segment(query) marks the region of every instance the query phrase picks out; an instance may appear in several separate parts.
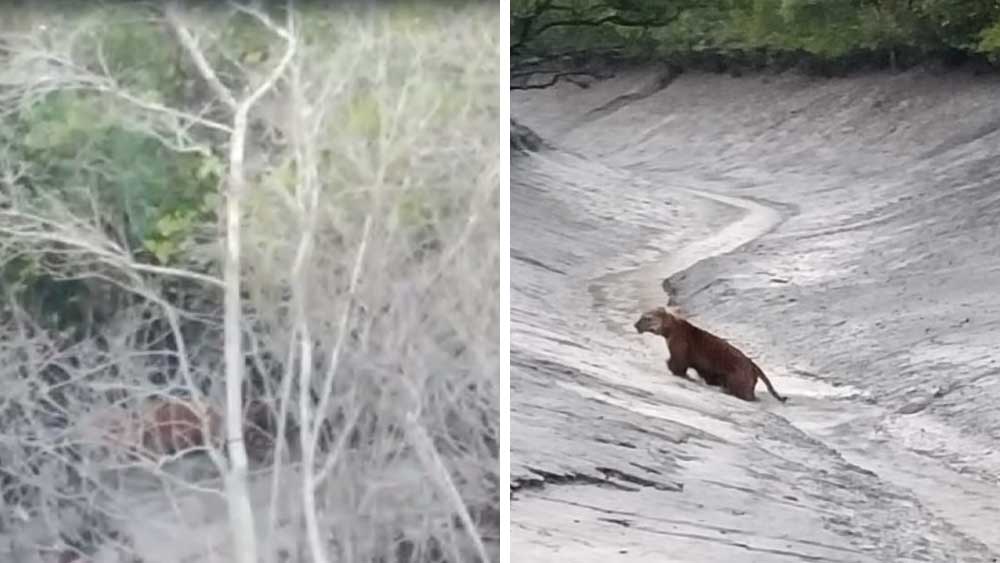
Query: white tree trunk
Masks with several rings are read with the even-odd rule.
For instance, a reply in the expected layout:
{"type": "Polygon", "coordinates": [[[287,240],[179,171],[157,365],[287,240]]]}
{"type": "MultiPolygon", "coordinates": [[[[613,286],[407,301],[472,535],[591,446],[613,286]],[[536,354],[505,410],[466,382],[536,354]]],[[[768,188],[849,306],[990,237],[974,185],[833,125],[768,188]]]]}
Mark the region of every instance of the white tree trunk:
{"type": "Polygon", "coordinates": [[[226,491],[233,545],[240,563],[257,563],[256,525],[250,498],[248,480],[248,461],[243,432],[242,391],[244,376],[244,360],[242,341],[241,260],[241,218],[242,202],[246,189],[245,160],[246,138],[250,110],[275,84],[288,67],[296,53],[291,5],[288,6],[287,29],[282,29],[263,14],[249,7],[241,8],[287,41],[287,48],[281,60],[263,82],[251,93],[239,101],[219,78],[195,40],[179,18],[180,7],[178,3],[170,3],[165,14],[177,33],[179,40],[210,87],[226,105],[233,109],[233,123],[230,136],[227,186],[225,208],[226,234],[223,276],[224,292],[224,329],[226,408],[226,439],[229,464],[226,480],[226,491]]]}
{"type": "Polygon", "coordinates": [[[241,198],[245,189],[244,148],[249,106],[241,106],[236,113],[230,147],[230,166],[226,205],[226,246],[224,272],[224,333],[225,355],[226,419],[226,435],[229,460],[229,471],[226,477],[226,486],[233,541],[240,563],[257,563],[257,552],[255,527],[247,480],[248,459],[243,438],[242,411],[242,392],[244,360],[242,350],[242,307],[240,291],[241,198]]]}

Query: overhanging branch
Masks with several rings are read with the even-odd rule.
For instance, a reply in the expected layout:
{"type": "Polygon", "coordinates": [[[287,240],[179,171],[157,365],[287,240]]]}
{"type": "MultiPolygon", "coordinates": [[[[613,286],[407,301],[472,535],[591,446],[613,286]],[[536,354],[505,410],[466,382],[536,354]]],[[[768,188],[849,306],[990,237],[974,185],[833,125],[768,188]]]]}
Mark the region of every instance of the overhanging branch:
{"type": "Polygon", "coordinates": [[[639,9],[630,2],[605,1],[585,8],[573,7],[557,4],[552,0],[539,0],[530,11],[512,15],[511,35],[516,38],[511,47],[512,65],[511,79],[519,83],[511,85],[511,90],[530,90],[550,88],[561,81],[570,82],[582,88],[588,88],[591,82],[583,78],[602,79],[610,77],[599,72],[587,70],[568,58],[576,56],[591,60],[606,53],[610,47],[612,51],[617,51],[614,45],[596,50],[578,50],[571,53],[551,53],[545,45],[532,45],[539,37],[555,28],[598,28],[602,26],[612,26],[647,29],[667,26],[673,23],[684,11],[683,7],[672,3],[661,5],[653,1],[639,9]]]}
{"type": "Polygon", "coordinates": [[[642,17],[625,13],[620,8],[608,3],[604,3],[588,7],[584,12],[572,7],[554,4],[553,0],[539,1],[532,11],[522,14],[512,14],[512,36],[516,35],[517,39],[511,43],[511,53],[518,53],[529,43],[551,29],[561,27],[597,27],[608,24],[624,27],[652,28],[669,25],[675,21],[682,11],[675,8],[670,10],[670,15],[659,14],[642,17]],[[556,13],[561,15],[569,13],[569,17],[547,22],[537,27],[538,21],[556,13]],[[602,13],[606,15],[597,16],[602,13]]]}
{"type": "Polygon", "coordinates": [[[626,27],[639,27],[643,28],[660,27],[668,25],[674,21],[674,17],[667,18],[633,19],[618,14],[614,14],[595,19],[580,18],[549,22],[539,27],[535,34],[537,36],[553,28],[574,26],[579,27],[595,27],[607,24],[611,24],[626,27]]]}

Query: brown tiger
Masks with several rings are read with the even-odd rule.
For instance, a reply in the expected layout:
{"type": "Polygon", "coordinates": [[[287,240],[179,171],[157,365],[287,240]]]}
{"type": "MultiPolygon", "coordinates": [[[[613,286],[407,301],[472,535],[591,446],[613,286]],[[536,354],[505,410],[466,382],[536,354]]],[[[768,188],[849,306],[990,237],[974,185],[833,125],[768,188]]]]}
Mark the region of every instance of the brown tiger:
{"type": "Polygon", "coordinates": [[[758,377],[763,380],[770,393],[784,403],[788,399],[778,394],[762,370],[742,352],[724,339],[712,334],[669,312],[662,306],[642,314],[634,326],[639,334],[647,332],[660,335],[666,340],[670,355],[667,366],[674,375],[687,378],[687,368],[694,368],[707,384],[724,388],[728,393],[747,401],[756,401],[754,390],[758,377]]]}

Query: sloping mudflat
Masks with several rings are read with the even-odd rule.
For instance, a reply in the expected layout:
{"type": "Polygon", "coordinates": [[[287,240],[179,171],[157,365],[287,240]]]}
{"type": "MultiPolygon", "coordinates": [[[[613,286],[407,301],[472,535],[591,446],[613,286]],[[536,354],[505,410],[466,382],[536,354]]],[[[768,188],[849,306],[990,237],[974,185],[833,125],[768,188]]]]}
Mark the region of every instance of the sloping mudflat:
{"type": "Polygon", "coordinates": [[[1000,106],[995,101],[1000,81],[955,74],[910,73],[823,81],[792,76],[738,78],[687,74],[650,94],[654,72],[635,72],[581,91],[573,86],[512,95],[513,116],[552,147],[513,158],[511,190],[512,364],[512,551],[517,561],[689,561],[988,562],[1000,557],[1000,352],[1000,106]],[[706,386],[667,375],[663,340],[637,335],[631,325],[642,309],[668,302],[664,290],[695,322],[728,338],[756,358],[789,402],[781,405],[758,386],[758,403],[744,403],[706,386]]]}

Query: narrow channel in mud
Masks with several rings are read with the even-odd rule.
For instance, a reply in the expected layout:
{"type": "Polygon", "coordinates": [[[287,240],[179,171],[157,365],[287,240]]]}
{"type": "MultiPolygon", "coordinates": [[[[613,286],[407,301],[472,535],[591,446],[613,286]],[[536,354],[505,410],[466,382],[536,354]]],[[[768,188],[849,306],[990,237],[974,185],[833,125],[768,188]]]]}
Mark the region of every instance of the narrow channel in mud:
{"type": "Polygon", "coordinates": [[[998,368],[995,355],[985,343],[1000,325],[1000,296],[988,288],[1000,286],[1000,159],[994,158],[1000,135],[981,129],[1000,115],[989,102],[996,80],[914,74],[820,81],[791,77],[682,76],[666,88],[589,121],[581,117],[650,79],[640,72],[578,92],[569,87],[514,96],[513,113],[552,147],[515,158],[512,169],[512,451],[514,552],[536,561],[559,554],[576,560],[725,561],[754,552],[760,561],[988,561],[1000,554],[994,523],[1000,519],[998,368]],[[636,335],[630,325],[642,309],[667,302],[666,286],[673,302],[696,322],[730,339],[756,358],[789,402],[781,406],[758,388],[758,403],[744,404],[707,387],[667,376],[663,342],[636,335]],[[678,485],[668,491],[643,486],[630,471],[678,485]],[[570,518],[550,506],[575,507],[570,518]]]}

